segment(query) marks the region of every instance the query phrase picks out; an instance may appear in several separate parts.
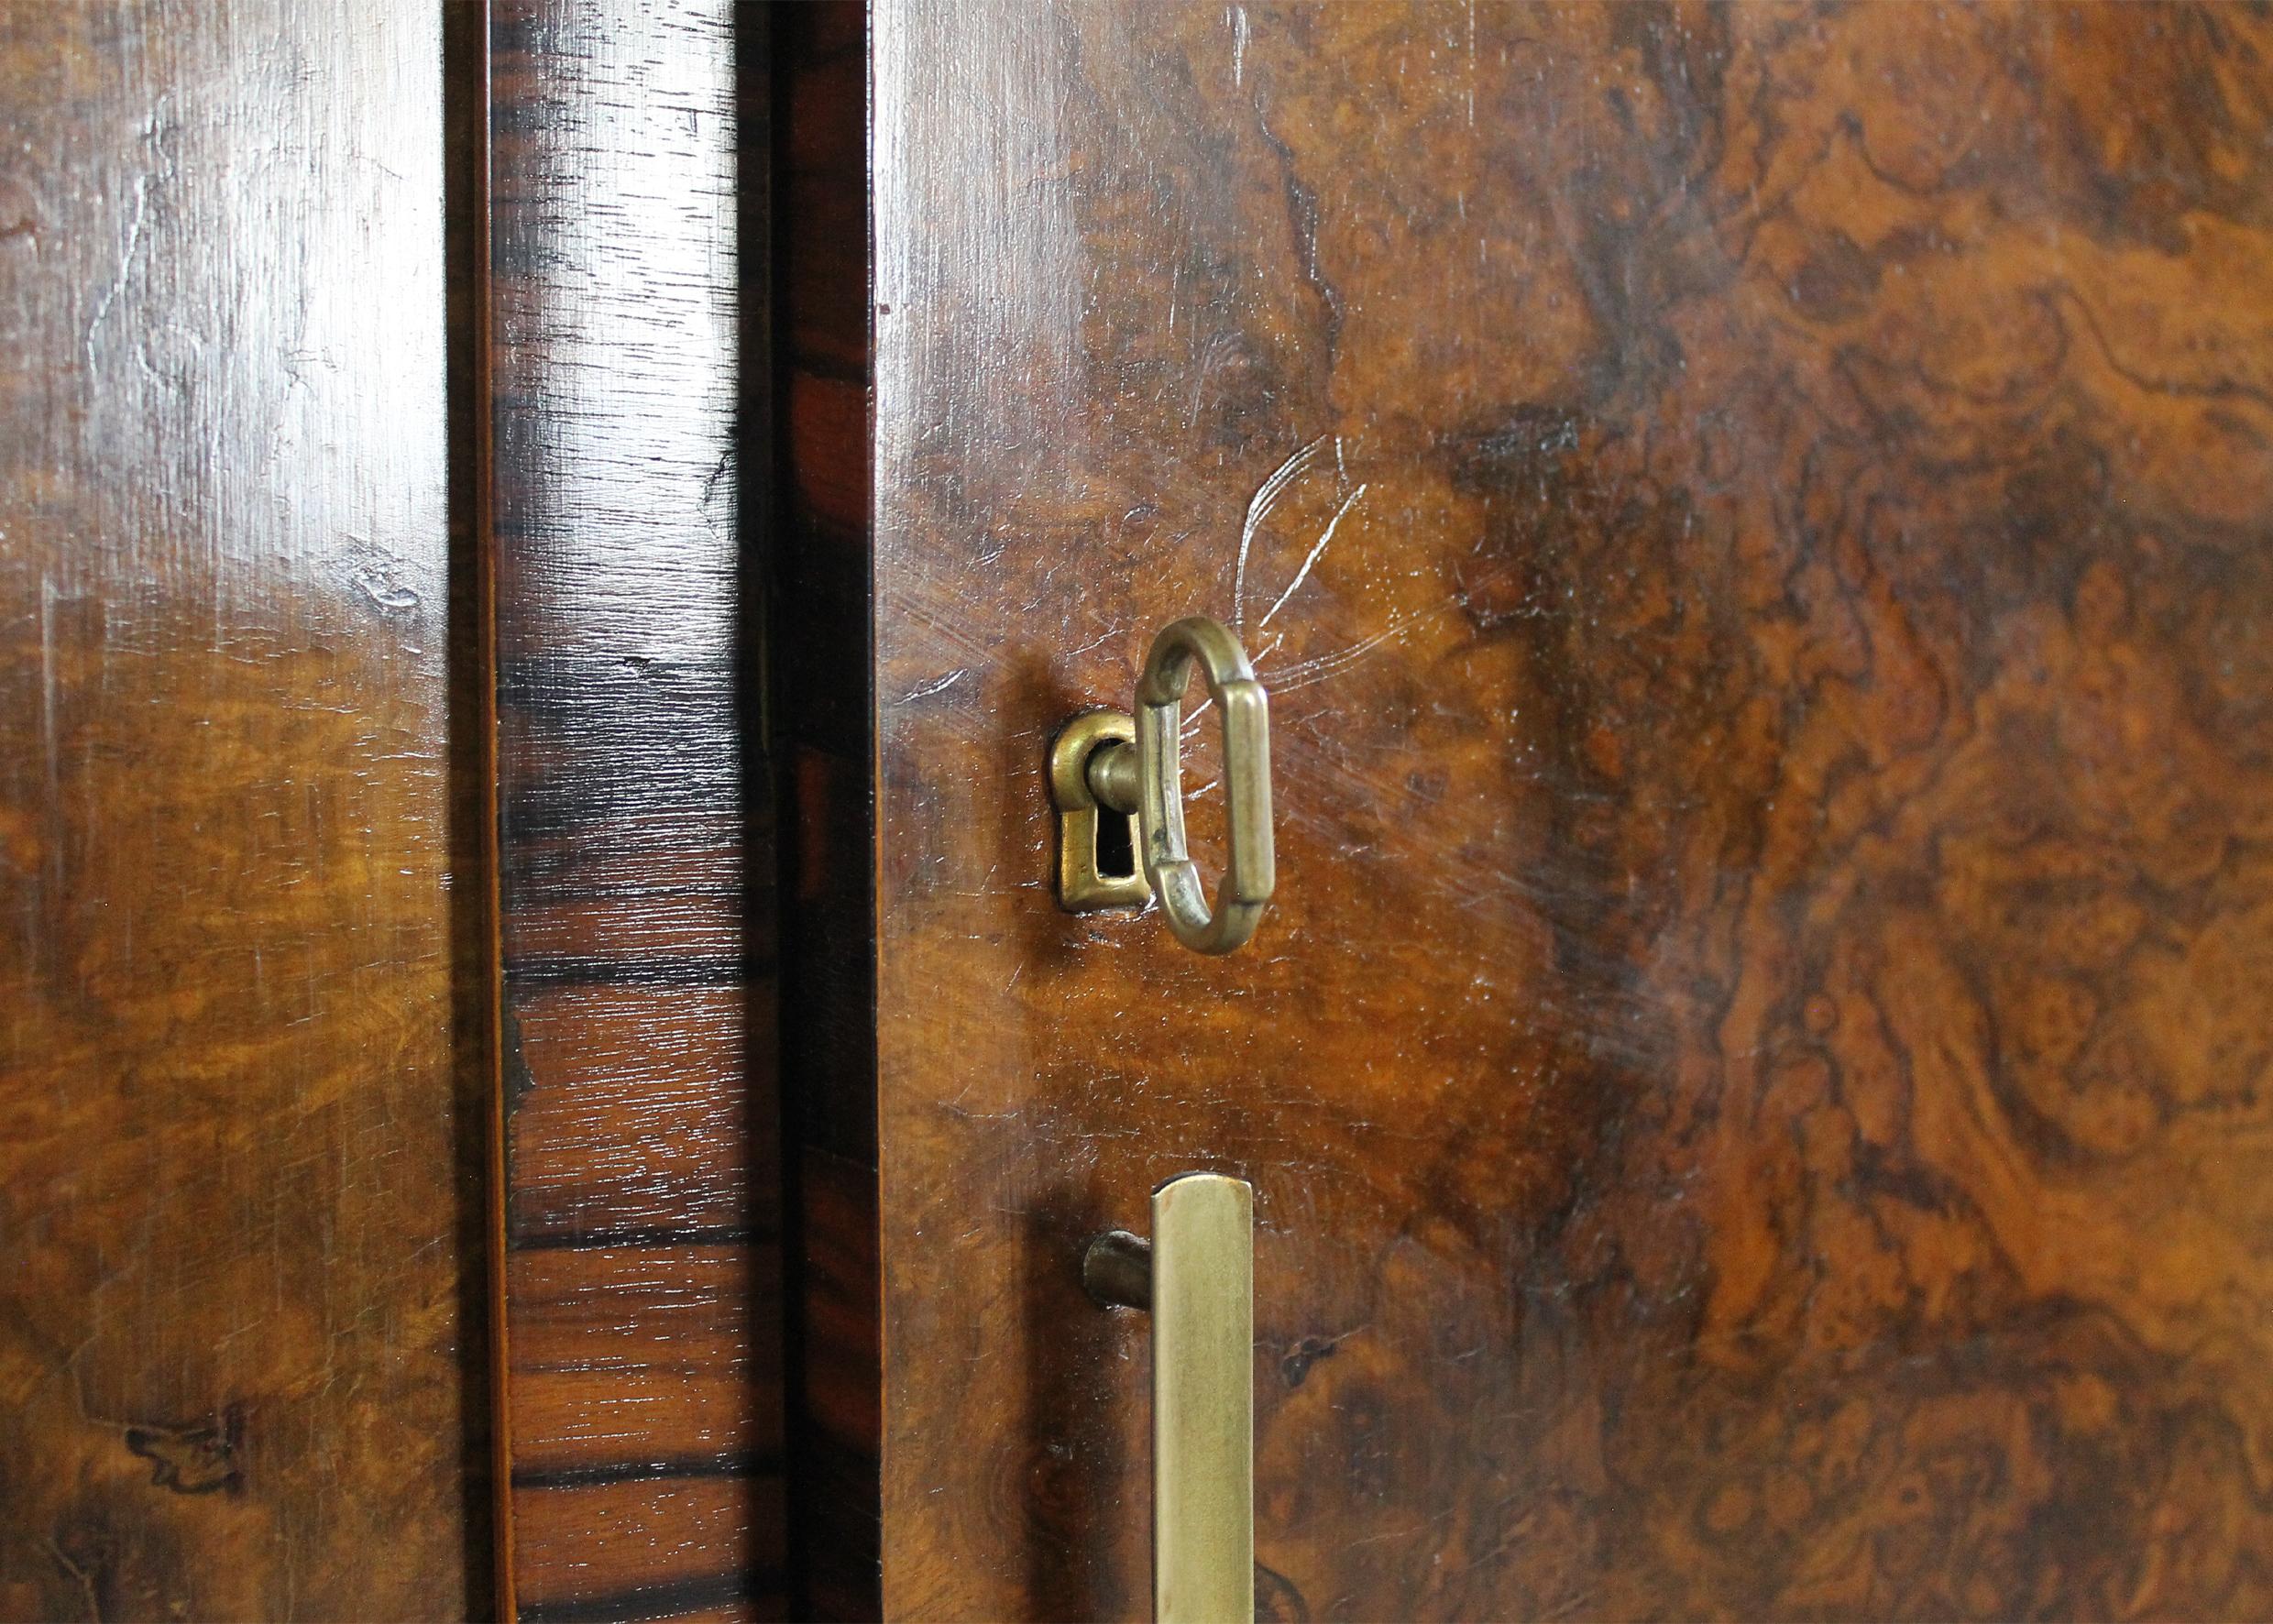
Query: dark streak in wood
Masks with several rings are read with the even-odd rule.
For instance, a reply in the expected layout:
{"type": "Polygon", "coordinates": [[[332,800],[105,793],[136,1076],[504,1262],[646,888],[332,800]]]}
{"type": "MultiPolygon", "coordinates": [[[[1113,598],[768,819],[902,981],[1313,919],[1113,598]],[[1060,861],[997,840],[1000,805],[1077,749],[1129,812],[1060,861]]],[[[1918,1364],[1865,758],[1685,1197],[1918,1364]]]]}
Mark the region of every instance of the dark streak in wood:
{"type": "Polygon", "coordinates": [[[779,1476],[784,1466],[779,1457],[743,1451],[697,1457],[621,1463],[604,1465],[577,1465],[545,1471],[524,1468],[512,1475],[514,1487],[529,1488],[567,1488],[591,1487],[650,1478],[688,1478],[779,1476]]]}
{"type": "Polygon", "coordinates": [[[643,1621],[714,1616],[745,1618],[763,1615],[778,1596],[781,1581],[779,1574],[752,1574],[636,1587],[574,1600],[524,1604],[518,1616],[531,1624],[640,1624],[643,1621]]]}

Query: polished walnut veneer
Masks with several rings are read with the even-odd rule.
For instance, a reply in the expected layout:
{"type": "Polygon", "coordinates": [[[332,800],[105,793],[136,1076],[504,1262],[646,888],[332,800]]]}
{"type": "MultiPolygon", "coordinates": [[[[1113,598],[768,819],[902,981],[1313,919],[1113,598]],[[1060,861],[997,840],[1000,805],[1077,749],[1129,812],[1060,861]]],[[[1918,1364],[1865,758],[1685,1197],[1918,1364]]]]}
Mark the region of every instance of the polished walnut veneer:
{"type": "Polygon", "coordinates": [[[282,0],[172,9],[21,0],[0,16],[0,1617],[406,1619],[487,1608],[485,1292],[478,1013],[460,994],[481,952],[477,832],[452,790],[454,654],[471,648],[453,604],[445,507],[443,85],[437,14],[394,5],[357,15],[282,0]]]}
{"type": "Polygon", "coordinates": [[[874,533],[884,1608],[906,1618],[1141,1617],[1147,1595],[1142,1327],[1086,1304],[1075,1263],[1091,1233],[1137,1226],[1154,1181],[1206,1167],[1257,1187],[1257,1559],[1272,1617],[2252,1617],[2271,1608],[2273,1103],[2268,1097],[2273,781],[2273,27],[2238,7],[1033,6],[908,3],[873,19],[874,533]],[[1249,949],[1203,961],[1147,919],[1055,909],[1044,752],[1068,714],[1122,695],[1154,629],[1191,611],[1240,627],[1273,696],[1279,897],[1249,949]]]}

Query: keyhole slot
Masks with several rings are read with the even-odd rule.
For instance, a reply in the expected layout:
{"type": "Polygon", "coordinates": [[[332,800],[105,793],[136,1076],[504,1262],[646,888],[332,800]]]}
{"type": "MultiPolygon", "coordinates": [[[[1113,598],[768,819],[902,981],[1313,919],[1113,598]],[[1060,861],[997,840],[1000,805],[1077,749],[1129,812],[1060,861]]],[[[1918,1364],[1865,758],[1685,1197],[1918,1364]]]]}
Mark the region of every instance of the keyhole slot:
{"type": "Polygon", "coordinates": [[[1134,817],[1100,807],[1096,819],[1094,861],[1098,877],[1107,880],[1130,880],[1137,874],[1134,817]]]}
{"type": "Polygon", "coordinates": [[[1051,744],[1049,769],[1051,797],[1058,813],[1059,853],[1057,896],[1061,906],[1073,913],[1142,906],[1152,895],[1142,864],[1139,825],[1135,814],[1134,719],[1126,713],[1100,710],[1083,713],[1070,721],[1051,744]],[[1105,779],[1104,764],[1117,756],[1126,756],[1122,785],[1102,796],[1095,779],[1105,779]]]}

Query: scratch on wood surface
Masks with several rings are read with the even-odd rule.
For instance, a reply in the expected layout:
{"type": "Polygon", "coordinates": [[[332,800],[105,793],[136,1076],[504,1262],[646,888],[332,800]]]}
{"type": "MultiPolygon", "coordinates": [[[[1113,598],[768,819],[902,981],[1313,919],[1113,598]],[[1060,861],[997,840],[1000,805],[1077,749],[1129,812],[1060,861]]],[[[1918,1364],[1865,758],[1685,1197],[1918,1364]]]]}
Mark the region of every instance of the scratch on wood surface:
{"type": "Polygon", "coordinates": [[[1334,513],[1320,537],[1286,588],[1258,620],[1257,629],[1268,626],[1270,620],[1301,586],[1316,563],[1333,539],[1339,523],[1363,496],[1367,487],[1361,484],[1334,513]]]}
{"type": "Polygon", "coordinates": [[[903,705],[943,692],[969,675],[969,667],[959,667],[929,682],[921,684],[901,695],[898,703],[903,705]]]}
{"type": "Polygon", "coordinates": [[[1321,435],[1301,447],[1264,481],[1250,502],[1241,531],[1235,571],[1233,618],[1234,630],[1243,631],[1246,579],[1253,541],[1275,504],[1287,488],[1307,469],[1321,449],[1331,442],[1338,446],[1338,437],[1321,435]]]}
{"type": "Polygon", "coordinates": [[[153,177],[146,174],[137,178],[134,187],[134,208],[128,225],[115,273],[99,297],[82,342],[90,369],[96,365],[95,342],[119,295],[125,291],[140,250],[148,211],[148,197],[153,177]]]}

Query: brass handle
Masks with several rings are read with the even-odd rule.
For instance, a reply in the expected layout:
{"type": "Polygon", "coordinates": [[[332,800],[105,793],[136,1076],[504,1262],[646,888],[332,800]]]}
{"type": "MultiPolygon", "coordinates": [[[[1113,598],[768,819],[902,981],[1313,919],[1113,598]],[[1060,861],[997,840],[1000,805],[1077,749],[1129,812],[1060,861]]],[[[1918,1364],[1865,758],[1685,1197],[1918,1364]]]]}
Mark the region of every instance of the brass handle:
{"type": "Polygon", "coordinates": [[[1200,1172],[1170,1180],[1153,1195],[1151,1242],[1119,1231],[1093,1241],[1083,1259],[1084,1282],[1099,1301],[1150,1311],[1152,1322],[1155,1618],[1158,1624],[1244,1624],[1254,1618],[1252,1189],[1245,1181],[1200,1172]]]}
{"type": "Polygon", "coordinates": [[[1137,685],[1136,716],[1099,711],[1074,719],[1053,744],[1050,781],[1060,824],[1060,898],[1072,911],[1132,905],[1158,893],[1169,927],[1180,942],[1202,953],[1229,953],[1250,939],[1275,890],[1268,699],[1235,634],[1211,618],[1188,617],[1166,627],[1155,639],[1137,685]],[[1195,660],[1222,719],[1228,852],[1213,906],[1189,850],[1183,810],[1180,749],[1183,695],[1195,660]],[[1099,808],[1134,818],[1143,876],[1104,874],[1097,857],[1099,808]]]}

